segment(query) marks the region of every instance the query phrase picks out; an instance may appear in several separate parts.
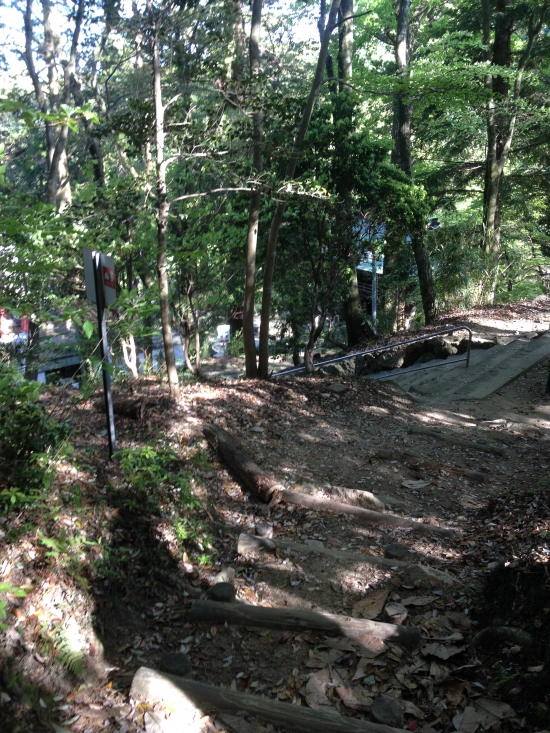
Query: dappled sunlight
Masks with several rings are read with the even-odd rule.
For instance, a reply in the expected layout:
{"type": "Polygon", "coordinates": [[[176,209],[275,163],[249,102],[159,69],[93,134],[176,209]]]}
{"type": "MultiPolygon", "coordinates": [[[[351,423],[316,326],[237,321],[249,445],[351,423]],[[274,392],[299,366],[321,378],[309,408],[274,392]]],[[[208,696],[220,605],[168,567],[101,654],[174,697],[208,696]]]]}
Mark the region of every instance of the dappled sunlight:
{"type": "MultiPolygon", "coordinates": [[[[134,474],[124,472],[120,457],[114,465],[92,456],[88,445],[101,446],[104,417],[84,403],[75,405],[74,453],[59,459],[48,510],[43,514],[46,537],[54,543],[68,537],[73,545],[61,548],[58,557],[45,557],[48,547],[36,540],[17,549],[29,576],[40,563],[56,570],[55,600],[45,583],[35,584],[27,599],[10,599],[9,623],[16,629],[18,607],[27,619],[39,611],[41,597],[62,615],[48,620],[74,630],[73,649],[78,628],[88,667],[94,662],[120,702],[139,666],[158,668],[167,650],[188,655],[196,678],[240,692],[291,702],[305,698],[308,681],[323,658],[310,663],[312,643],[320,654],[338,640],[323,634],[188,621],[193,604],[209,599],[213,584],[230,581],[239,604],[267,609],[284,609],[361,619],[360,605],[385,588],[388,602],[407,601],[408,623],[430,638],[458,634],[446,614],[471,612],[473,595],[498,562],[518,563],[517,530],[500,508],[485,508],[495,491],[509,490],[511,512],[521,487],[534,484],[544,473],[546,463],[524,465],[513,456],[504,457],[449,445],[426,435],[408,433],[411,427],[435,428],[474,441],[514,442],[519,456],[531,455],[532,438],[508,423],[484,423],[485,416],[501,420],[501,414],[479,405],[426,406],[415,403],[392,386],[343,380],[347,392],[327,397],[328,378],[301,378],[283,383],[236,382],[187,385],[179,403],[166,402],[161,389],[150,384],[137,387],[137,393],[150,396],[144,421],[118,420],[119,445],[138,454],[149,445],[156,446],[134,474]],[[243,490],[201,435],[202,426],[211,422],[224,426],[250,458],[278,482],[299,493],[329,498],[340,490],[370,491],[396,516],[413,518],[427,529],[422,532],[363,523],[355,516],[276,502],[269,506],[243,490]],[[405,565],[430,567],[446,576],[449,585],[416,586],[407,579],[405,567],[389,557],[384,567],[368,561],[385,558],[388,545],[400,546],[405,565]],[[240,555],[237,550],[240,533],[255,534],[262,525],[270,526],[275,544],[269,549],[240,555]],[[429,530],[440,525],[456,531],[453,538],[439,538],[429,530]],[[176,452],[164,468],[157,466],[157,457],[167,448],[176,452]],[[290,551],[284,543],[297,543],[290,551]]],[[[383,694],[392,690],[394,669],[423,668],[424,660],[402,662],[395,644],[368,665],[368,690],[383,694]]],[[[533,520],[524,531],[523,552],[538,563],[548,557],[547,522],[535,519],[540,508],[535,498],[524,510],[533,520]]],[[[74,717],[93,701],[93,692],[86,697],[61,702],[74,717]]],[[[124,720],[137,725],[143,712],[134,700],[124,712],[124,720]]],[[[33,670],[58,669],[55,655],[32,661],[33,670]]],[[[58,674],[55,683],[41,677],[51,696],[61,689],[58,674]]],[[[549,408],[537,404],[526,419],[545,414],[549,408]]],[[[122,719],[118,710],[109,719],[122,719]]]]}

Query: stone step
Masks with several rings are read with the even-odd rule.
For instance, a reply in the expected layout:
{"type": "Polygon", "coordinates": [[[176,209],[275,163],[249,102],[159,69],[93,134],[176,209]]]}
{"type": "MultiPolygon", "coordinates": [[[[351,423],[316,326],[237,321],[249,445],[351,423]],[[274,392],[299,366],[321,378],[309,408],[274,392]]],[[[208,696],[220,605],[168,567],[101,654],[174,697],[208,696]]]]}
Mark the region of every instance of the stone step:
{"type": "Polygon", "coordinates": [[[454,363],[462,357],[452,357],[446,360],[441,360],[436,368],[420,369],[412,367],[408,369],[397,370],[373,377],[392,382],[418,399],[425,401],[439,401],[474,400],[483,399],[520,376],[530,369],[550,354],[550,331],[537,338],[518,338],[507,345],[498,345],[490,349],[482,351],[476,350],[471,352],[470,366],[466,369],[465,362],[454,363]]]}

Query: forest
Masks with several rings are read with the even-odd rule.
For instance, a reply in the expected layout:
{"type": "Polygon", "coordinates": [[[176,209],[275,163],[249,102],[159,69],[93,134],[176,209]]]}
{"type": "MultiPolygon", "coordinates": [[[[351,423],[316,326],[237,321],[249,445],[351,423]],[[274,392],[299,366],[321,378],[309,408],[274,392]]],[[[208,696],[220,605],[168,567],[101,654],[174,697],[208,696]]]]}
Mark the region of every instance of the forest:
{"type": "Polygon", "coordinates": [[[344,0],[286,3],[226,1],[129,4],[29,1],[2,6],[15,45],[4,48],[0,125],[1,265],[0,307],[37,325],[70,321],[91,376],[97,368],[94,317],[84,291],[82,247],[91,247],[115,258],[118,297],[107,318],[116,370],[143,371],[158,336],[172,395],[177,397],[183,372],[198,376],[217,324],[231,324],[234,352],[244,354],[247,377],[268,377],[270,353],[284,349],[309,370],[321,338],[348,350],[373,338],[427,323],[449,309],[519,300],[547,293],[550,274],[548,159],[548,3],[493,0],[449,2],[356,2],[344,0]],[[358,278],[358,265],[383,259],[373,322],[372,274],[358,278]],[[183,359],[174,358],[173,334],[181,339],[183,359]]]}
{"type": "Polygon", "coordinates": [[[0,462],[0,727],[3,733],[180,733],[397,733],[404,730],[422,733],[537,733],[550,727],[550,482],[548,364],[550,332],[550,0],[132,0],[0,0],[0,462]],[[318,369],[324,357],[345,360],[346,370],[318,369]],[[426,373],[425,362],[449,358],[442,367],[426,373]]]}

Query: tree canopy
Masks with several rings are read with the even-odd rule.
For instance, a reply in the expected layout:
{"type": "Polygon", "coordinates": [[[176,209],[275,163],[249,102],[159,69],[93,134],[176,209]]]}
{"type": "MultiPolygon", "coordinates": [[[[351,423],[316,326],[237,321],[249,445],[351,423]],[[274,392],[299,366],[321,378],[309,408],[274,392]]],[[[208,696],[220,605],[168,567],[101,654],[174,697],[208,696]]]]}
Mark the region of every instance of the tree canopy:
{"type": "Polygon", "coordinates": [[[126,355],[136,346],[150,352],[155,335],[161,333],[172,395],[177,396],[182,366],[199,375],[205,339],[226,321],[243,330],[247,376],[267,376],[274,321],[290,335],[296,360],[302,350],[308,367],[315,345],[328,324],[340,318],[346,332],[339,337],[350,347],[374,336],[369,309],[359,295],[356,266],[375,251],[384,257],[380,326],[389,332],[403,327],[403,306],[418,303],[417,321],[429,323],[446,307],[511,300],[547,292],[550,272],[548,146],[549,12],[546,0],[460,0],[442,5],[430,0],[299,2],[282,7],[274,2],[227,0],[134,3],[130,12],[117,2],[30,0],[3,8],[19,17],[21,30],[6,64],[0,101],[0,219],[2,272],[0,306],[41,323],[57,314],[81,328],[92,320],[85,297],[81,253],[85,245],[115,257],[120,307],[110,315],[116,348],[126,355]],[[181,336],[185,363],[175,361],[173,334],[181,336]],[[261,319],[258,363],[254,332],[261,319]],[[368,228],[376,237],[360,236],[368,228]]]}

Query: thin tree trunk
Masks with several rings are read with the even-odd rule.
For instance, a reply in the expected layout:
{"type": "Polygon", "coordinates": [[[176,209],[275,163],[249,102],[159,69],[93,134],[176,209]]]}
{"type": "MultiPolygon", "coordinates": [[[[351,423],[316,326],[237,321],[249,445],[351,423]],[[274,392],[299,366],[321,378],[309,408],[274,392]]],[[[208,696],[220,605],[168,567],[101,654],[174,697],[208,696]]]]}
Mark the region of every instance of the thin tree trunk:
{"type": "MultiPolygon", "coordinates": [[[[160,304],[162,331],[170,395],[173,399],[177,399],[181,396],[176,365],[171,324],[167,255],[167,228],[169,205],[167,200],[166,163],[164,152],[165,133],[164,128],[165,109],[162,102],[162,87],[159,45],[160,41],[160,33],[156,25],[152,44],[156,142],[156,165],[158,213],[157,218],[157,273],[160,296],[160,304]]],[[[153,23],[153,14],[150,0],[148,0],[147,7],[153,23]]]]}
{"type": "Polygon", "coordinates": [[[194,372],[196,376],[200,376],[201,370],[200,340],[200,331],[199,329],[200,323],[198,310],[194,309],[193,310],[194,331],[195,349],[195,370],[194,372]]]}
{"type": "MultiPolygon", "coordinates": [[[[262,378],[268,378],[269,360],[269,325],[271,306],[273,277],[279,230],[283,219],[286,206],[285,201],[279,201],[271,223],[268,241],[264,275],[262,300],[260,338],[259,373],[262,378]]],[[[323,81],[324,71],[330,39],[336,23],[341,0],[332,0],[328,21],[323,36],[319,53],[316,70],[309,96],[295,138],[292,152],[288,162],[285,175],[286,179],[293,179],[301,147],[308,129],[314,105],[323,81]]]]}
{"type": "Polygon", "coordinates": [[[415,233],[411,235],[411,242],[417,268],[419,283],[426,325],[433,323],[437,314],[436,291],[429,256],[421,235],[415,233]]]}
{"type": "MultiPolygon", "coordinates": [[[[245,359],[246,377],[253,378],[257,376],[257,366],[254,330],[256,255],[261,201],[261,192],[257,190],[250,195],[246,250],[246,263],[243,320],[243,338],[245,359]]],[[[252,9],[252,18],[249,47],[251,79],[257,80],[260,69],[260,54],[259,45],[261,26],[262,0],[253,0],[252,9]]],[[[254,82],[252,90],[255,108],[252,116],[253,126],[253,168],[258,175],[262,172],[263,132],[263,114],[259,106],[259,85],[254,82]]]]}
{"type": "Polygon", "coordinates": [[[139,377],[137,365],[137,357],[134,337],[132,333],[126,338],[121,339],[124,360],[126,365],[130,371],[134,380],[137,380],[139,377]]]}

